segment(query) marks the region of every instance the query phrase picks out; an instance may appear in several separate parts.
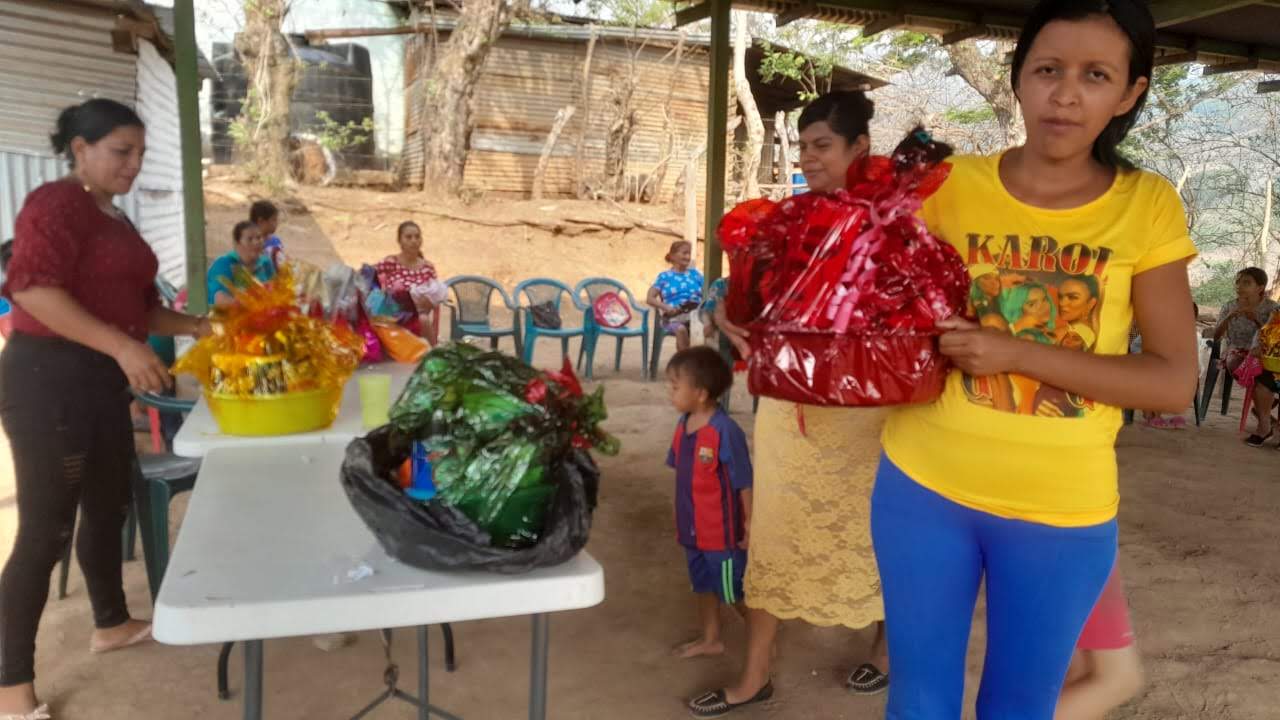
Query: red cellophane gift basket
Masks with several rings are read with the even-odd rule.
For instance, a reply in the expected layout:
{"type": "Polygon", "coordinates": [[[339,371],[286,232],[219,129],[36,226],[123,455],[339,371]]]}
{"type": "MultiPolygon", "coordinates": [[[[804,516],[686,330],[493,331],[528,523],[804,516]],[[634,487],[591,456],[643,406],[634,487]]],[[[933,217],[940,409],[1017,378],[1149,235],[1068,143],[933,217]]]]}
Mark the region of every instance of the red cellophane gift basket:
{"type": "Polygon", "coordinates": [[[936,348],[937,321],[963,312],[969,287],[967,268],[955,248],[931,235],[916,214],[924,200],[944,182],[951,167],[943,161],[951,150],[917,127],[889,157],[873,156],[860,160],[848,169],[847,186],[832,193],[807,193],[777,202],[761,199],[740,204],[724,217],[717,234],[730,259],[731,273],[725,310],[729,319],[750,329],[752,353],[748,366],[750,391],[754,394],[806,404],[836,406],[879,406],[928,402],[941,394],[949,364],[936,348]]]}

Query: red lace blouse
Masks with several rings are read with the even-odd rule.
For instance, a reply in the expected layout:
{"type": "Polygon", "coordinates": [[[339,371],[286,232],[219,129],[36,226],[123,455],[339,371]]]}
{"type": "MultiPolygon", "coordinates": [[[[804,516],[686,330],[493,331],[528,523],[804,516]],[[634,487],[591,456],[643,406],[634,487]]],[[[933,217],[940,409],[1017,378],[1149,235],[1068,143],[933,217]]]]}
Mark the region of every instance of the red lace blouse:
{"type": "MultiPolygon", "coordinates": [[[[161,303],[155,283],[159,263],[152,249],[129,222],[104,215],[86,189],[69,181],[54,181],[41,186],[28,195],[16,219],[13,252],[0,293],[11,300],[13,293],[36,287],[64,288],[88,313],[141,341],[147,339],[149,313],[161,303]]],[[[31,335],[50,337],[58,335],[13,302],[13,330],[31,335]]]]}

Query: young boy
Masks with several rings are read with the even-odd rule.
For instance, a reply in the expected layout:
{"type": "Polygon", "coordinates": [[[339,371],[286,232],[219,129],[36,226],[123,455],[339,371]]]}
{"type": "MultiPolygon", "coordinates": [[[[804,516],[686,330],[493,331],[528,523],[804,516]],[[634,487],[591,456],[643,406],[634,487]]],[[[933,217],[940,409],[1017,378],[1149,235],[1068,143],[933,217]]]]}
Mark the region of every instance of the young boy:
{"type": "Polygon", "coordinates": [[[1055,713],[1055,720],[1103,720],[1109,712],[1133,698],[1143,686],[1143,673],[1140,655],[1136,647],[1118,568],[1113,570],[1082,632],[1055,713]]]}
{"type": "Polygon", "coordinates": [[[249,220],[258,227],[264,242],[263,253],[271,262],[275,270],[279,270],[281,264],[286,260],[282,240],[275,234],[278,228],[279,216],[278,208],[271,202],[264,200],[253,202],[250,211],[249,220]]]}
{"type": "Polygon", "coordinates": [[[732,373],[717,351],[707,346],[697,346],[678,352],[669,362],[666,373],[672,405],[681,413],[666,464],[676,470],[675,504],[678,541],[684,548],[702,630],[701,636],[672,650],[681,659],[724,653],[720,632],[720,603],[742,608],[742,590],[751,508],[752,468],[746,438],[741,428],[719,408],[719,399],[732,385],[732,373]]]}

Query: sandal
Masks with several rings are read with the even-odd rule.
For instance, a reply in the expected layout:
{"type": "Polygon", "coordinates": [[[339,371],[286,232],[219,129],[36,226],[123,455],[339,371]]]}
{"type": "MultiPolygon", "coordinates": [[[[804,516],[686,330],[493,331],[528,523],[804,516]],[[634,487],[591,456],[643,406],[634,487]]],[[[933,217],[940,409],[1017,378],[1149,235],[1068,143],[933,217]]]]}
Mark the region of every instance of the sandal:
{"type": "Polygon", "coordinates": [[[869,695],[879,694],[887,689],[889,682],[888,674],[883,672],[873,664],[865,663],[850,673],[846,681],[846,687],[856,694],[869,695]]]}
{"type": "Polygon", "coordinates": [[[48,705],[42,704],[30,712],[23,714],[6,714],[0,715],[0,720],[51,720],[51,716],[49,713],[48,705]]]}
{"type": "Polygon", "coordinates": [[[1257,434],[1252,434],[1244,441],[1246,445],[1256,448],[1261,448],[1267,440],[1271,438],[1274,433],[1274,430],[1265,436],[1257,434]]]}
{"type": "Polygon", "coordinates": [[[750,705],[767,701],[772,698],[774,690],[770,680],[754,697],[743,702],[737,703],[729,703],[726,698],[726,694],[723,689],[708,692],[690,701],[688,707],[693,717],[698,718],[719,718],[737,709],[750,705]]]}

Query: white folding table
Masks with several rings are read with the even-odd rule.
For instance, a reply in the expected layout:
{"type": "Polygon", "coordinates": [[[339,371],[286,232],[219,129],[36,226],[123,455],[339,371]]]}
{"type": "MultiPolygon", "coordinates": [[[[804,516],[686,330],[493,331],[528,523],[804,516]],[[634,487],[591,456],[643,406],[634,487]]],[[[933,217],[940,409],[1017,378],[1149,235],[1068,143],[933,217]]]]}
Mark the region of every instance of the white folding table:
{"type": "Polygon", "coordinates": [[[338,418],[327,428],[310,432],[279,436],[246,437],[222,434],[202,395],[185,419],[173,442],[173,453],[186,457],[202,457],[211,450],[218,448],[286,447],[295,445],[328,444],[346,445],[353,439],[368,432],[363,426],[357,378],[362,375],[382,373],[391,375],[391,399],[393,404],[414,370],[414,365],[398,363],[384,363],[359,368],[345,386],[338,418]]]}
{"type": "Polygon", "coordinates": [[[244,718],[251,720],[262,718],[264,639],[417,626],[420,649],[419,693],[416,699],[398,694],[419,707],[419,719],[453,716],[429,705],[426,653],[426,625],[524,615],[534,618],[529,718],[545,719],[549,613],[595,606],[604,600],[603,568],[586,551],[562,565],[515,576],[480,572],[432,572],[409,567],[389,558],[351,507],[338,478],[344,451],[343,444],[315,442],[309,445],[212,449],[206,455],[155,607],[154,637],[164,644],[185,645],[243,641],[245,650],[244,718]]]}

